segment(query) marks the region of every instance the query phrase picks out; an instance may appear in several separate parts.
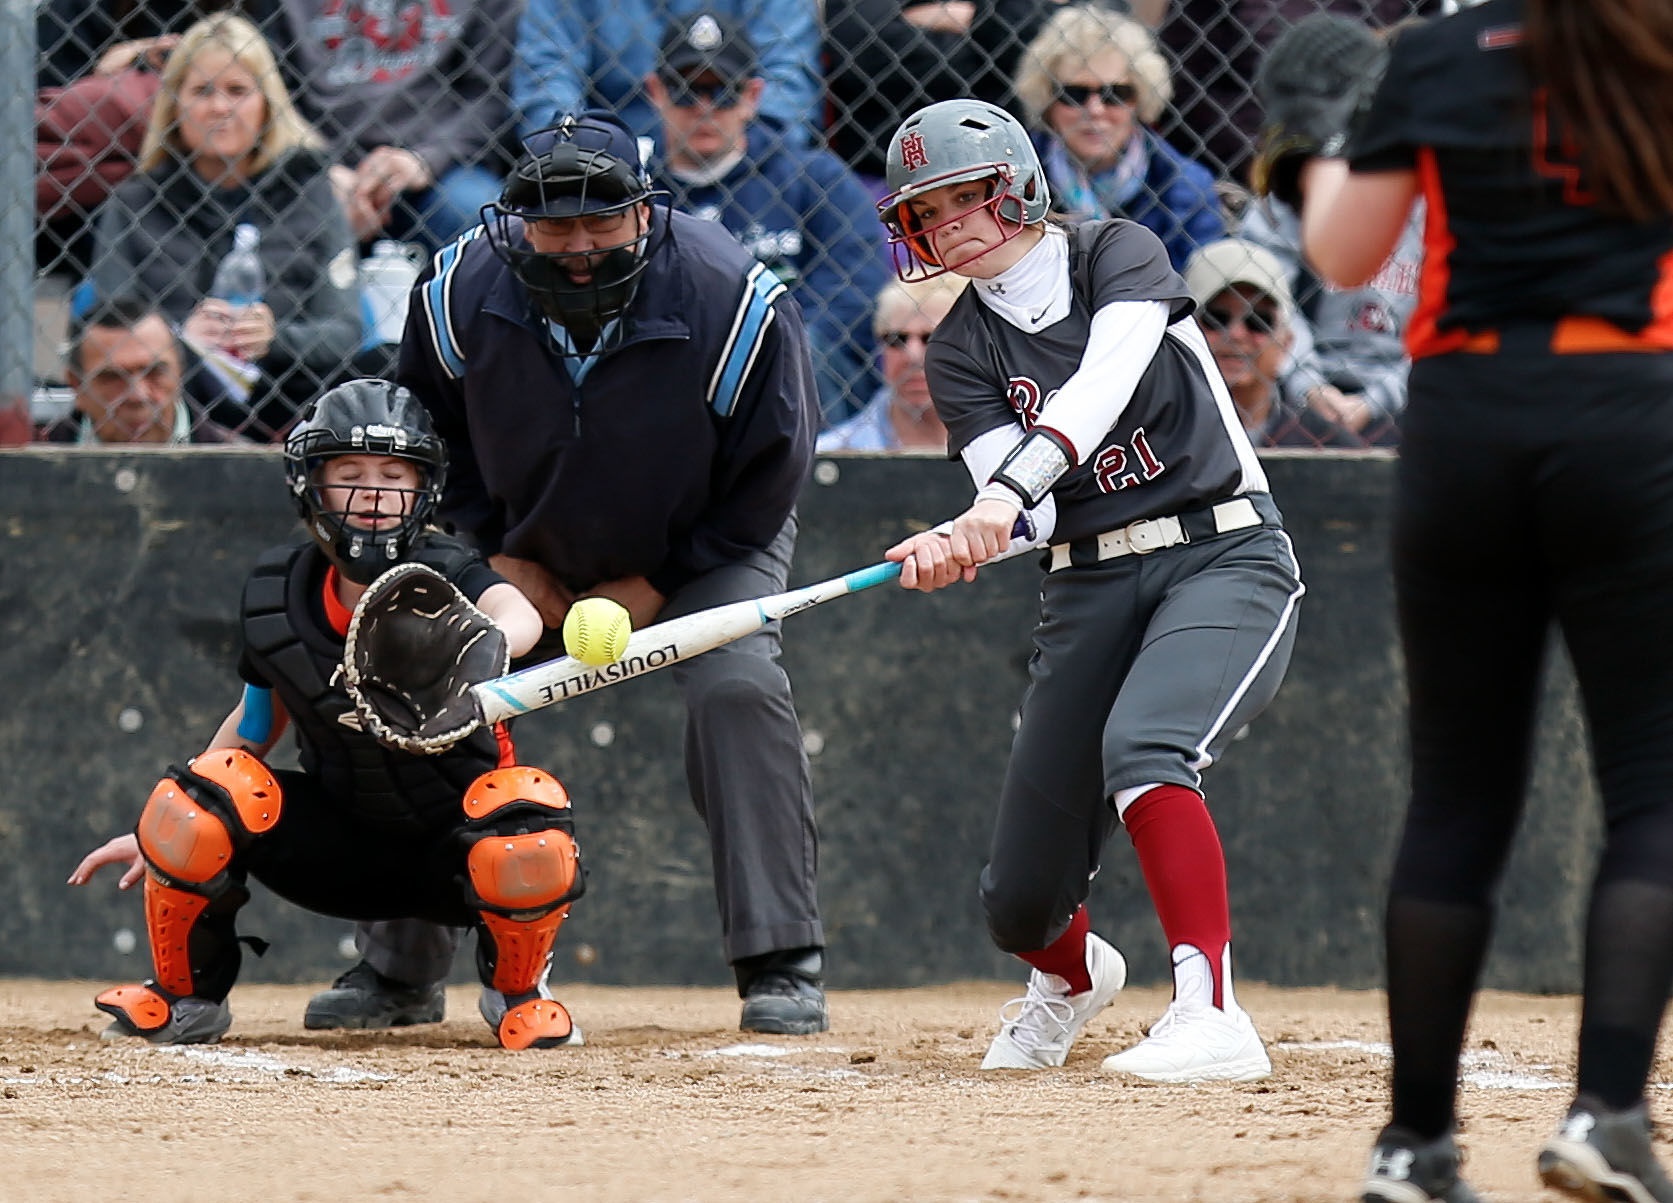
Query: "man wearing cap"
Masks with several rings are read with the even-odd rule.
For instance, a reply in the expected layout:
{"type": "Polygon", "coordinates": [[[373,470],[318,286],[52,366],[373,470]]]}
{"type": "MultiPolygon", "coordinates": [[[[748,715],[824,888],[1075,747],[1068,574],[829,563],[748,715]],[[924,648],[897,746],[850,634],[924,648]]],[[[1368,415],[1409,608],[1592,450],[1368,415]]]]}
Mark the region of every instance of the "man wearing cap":
{"type": "Polygon", "coordinates": [[[1249,437],[1256,446],[1361,447],[1371,445],[1370,437],[1384,433],[1382,424],[1362,434],[1310,409],[1294,409],[1285,404],[1282,380],[1290,369],[1299,334],[1305,337],[1282,266],[1270,252],[1247,240],[1228,238],[1215,241],[1192,253],[1184,273],[1186,285],[1197,305],[1196,316],[1249,437]]]}
{"type": "MultiPolygon", "coordinates": [[[[614,114],[588,111],[532,136],[481,228],[438,253],[414,290],[396,376],[428,409],[449,451],[449,476],[440,512],[535,603],[547,630],[530,659],[562,655],[561,623],[577,597],[607,596],[628,609],[634,627],[785,589],[796,533],[794,502],[810,468],[817,412],[806,332],[785,286],[719,226],[671,210],[645,174],[634,135],[614,114]]],[[[725,954],[738,980],[744,1030],[789,1034],[823,1031],[828,1024],[822,982],[823,933],[815,898],[816,839],[809,770],[775,626],[672,668],[688,712],[684,755],[693,802],[708,828],[725,954]]],[[[421,926],[383,924],[361,932],[363,954],[380,979],[341,983],[310,1007],[340,1026],[378,1026],[440,1019],[437,985],[446,975],[452,944],[421,926]]]]}
{"type": "Polygon", "coordinates": [[[712,8],[670,24],[661,40],[657,69],[645,81],[646,90],[661,119],[658,174],[677,208],[721,224],[790,288],[807,322],[825,425],[850,416],[875,389],[875,349],[868,322],[871,299],[884,284],[883,248],[872,202],[862,184],[832,153],[791,143],[757,117],[766,82],[759,74],[756,52],[742,24],[712,8]]]}
{"type": "Polygon", "coordinates": [[[743,25],[759,57],[759,73],[766,81],[760,101],[761,117],[791,140],[804,143],[823,122],[820,22],[817,0],[529,0],[518,29],[516,62],[512,76],[512,101],[521,134],[537,129],[564,113],[595,106],[617,112],[638,137],[655,137],[658,120],[643,83],[656,68],[659,39],[670,23],[692,18],[705,9],[724,13],[743,25]]]}

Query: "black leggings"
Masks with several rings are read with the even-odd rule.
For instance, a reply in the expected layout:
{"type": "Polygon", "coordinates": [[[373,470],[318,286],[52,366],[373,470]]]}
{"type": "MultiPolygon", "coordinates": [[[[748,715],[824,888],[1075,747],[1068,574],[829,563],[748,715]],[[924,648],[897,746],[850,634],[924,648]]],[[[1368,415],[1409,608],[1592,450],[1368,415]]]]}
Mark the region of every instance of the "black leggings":
{"type": "Polygon", "coordinates": [[[1525,801],[1539,683],[1553,630],[1564,639],[1578,678],[1604,803],[1605,835],[1588,932],[1581,1070],[1583,1090],[1591,1069],[1610,1081],[1603,1093],[1635,1096],[1642,1086],[1673,971],[1673,639],[1664,628],[1673,616],[1673,355],[1556,356],[1504,354],[1493,356],[1452,355],[1419,361],[1413,369],[1401,458],[1394,544],[1398,615],[1410,691],[1412,799],[1391,882],[1388,931],[1390,1016],[1395,1052],[1395,1120],[1422,1131],[1449,1125],[1458,1051],[1486,945],[1494,893],[1525,801]],[[1586,1024],[1630,1033],[1631,1054],[1588,1066],[1586,1024]],[[1639,922],[1598,922],[1626,896],[1639,922]],[[1623,957],[1613,942],[1651,949],[1648,957],[1623,957]]]}

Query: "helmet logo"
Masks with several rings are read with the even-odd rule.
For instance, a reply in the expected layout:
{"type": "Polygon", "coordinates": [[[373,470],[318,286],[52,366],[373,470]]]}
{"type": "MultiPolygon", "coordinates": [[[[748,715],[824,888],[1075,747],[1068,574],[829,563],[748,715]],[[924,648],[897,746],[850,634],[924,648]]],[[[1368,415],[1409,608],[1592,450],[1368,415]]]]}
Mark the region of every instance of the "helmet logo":
{"type": "Polygon", "coordinates": [[[915,171],[929,164],[922,135],[915,131],[902,136],[900,143],[903,167],[908,171],[915,171]]]}

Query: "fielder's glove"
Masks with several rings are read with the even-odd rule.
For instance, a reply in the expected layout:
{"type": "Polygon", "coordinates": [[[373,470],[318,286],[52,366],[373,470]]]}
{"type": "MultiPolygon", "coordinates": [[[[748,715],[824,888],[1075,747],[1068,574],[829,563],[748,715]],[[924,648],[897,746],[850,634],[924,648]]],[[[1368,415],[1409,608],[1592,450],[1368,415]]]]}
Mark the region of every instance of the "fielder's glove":
{"type": "Polygon", "coordinates": [[[504,632],[442,575],[422,565],[404,562],[388,570],[369,586],[352,613],[343,659],[345,685],[366,730],[387,747],[418,754],[439,754],[476,730],[483,721],[470,687],[506,673],[510,657],[504,632]]]}
{"type": "Polygon", "coordinates": [[[1318,155],[1339,156],[1353,123],[1370,101],[1386,67],[1388,50],[1385,41],[1363,23],[1327,13],[1316,13],[1297,22],[1272,45],[1257,70],[1253,86],[1264,111],[1263,131],[1251,171],[1252,187],[1262,196],[1273,195],[1300,212],[1299,174],[1306,161],[1318,155]]]}

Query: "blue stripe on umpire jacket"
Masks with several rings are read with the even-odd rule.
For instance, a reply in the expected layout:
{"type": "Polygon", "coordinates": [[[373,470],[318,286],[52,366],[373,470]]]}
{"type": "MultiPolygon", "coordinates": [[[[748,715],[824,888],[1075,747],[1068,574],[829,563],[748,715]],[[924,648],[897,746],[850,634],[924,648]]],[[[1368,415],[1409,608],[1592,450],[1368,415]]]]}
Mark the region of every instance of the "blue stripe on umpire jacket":
{"type": "Polygon", "coordinates": [[[819,416],[802,314],[780,282],[718,225],[657,207],[655,221],[672,221],[672,237],[661,240],[625,319],[623,337],[575,379],[523,286],[494,254],[487,238],[470,234],[438,252],[414,289],[396,377],[425,403],[449,449],[450,465],[441,514],[489,554],[501,552],[541,562],[577,592],[605,580],[644,575],[665,595],[710,569],[768,546],[788,518],[810,465],[819,416]]]}
{"type": "Polygon", "coordinates": [[[856,176],[830,152],[786,144],[771,128],[755,122],[748,130],[746,154],[724,177],[707,184],[689,184],[676,179],[658,162],[658,184],[670,190],[675,208],[720,223],[788,285],[807,323],[825,425],[832,425],[857,412],[880,384],[870,318],[875,298],[888,279],[886,241],[871,198],[856,176]]]}

